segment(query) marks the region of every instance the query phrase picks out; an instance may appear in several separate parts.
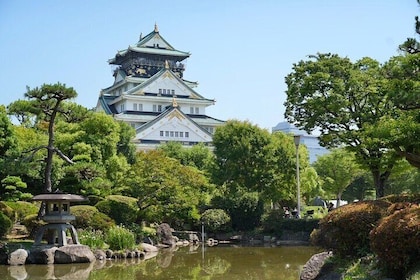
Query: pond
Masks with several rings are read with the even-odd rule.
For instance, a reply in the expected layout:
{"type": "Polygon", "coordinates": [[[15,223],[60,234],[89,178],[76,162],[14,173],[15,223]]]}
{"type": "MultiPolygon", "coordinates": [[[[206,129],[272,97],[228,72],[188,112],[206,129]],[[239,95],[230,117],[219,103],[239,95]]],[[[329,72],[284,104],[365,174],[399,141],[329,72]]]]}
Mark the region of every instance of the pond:
{"type": "Polygon", "coordinates": [[[136,259],[97,261],[90,264],[52,265],[0,266],[0,276],[1,280],[16,279],[76,279],[80,280],[89,279],[101,280],[106,279],[122,279],[126,280],[137,279],[200,279],[208,280],[212,279],[234,279],[243,280],[256,279],[260,280],[271,279],[294,280],[299,279],[299,274],[302,267],[311,256],[320,250],[314,247],[298,246],[262,247],[219,246],[210,247],[182,247],[174,251],[166,250],[161,250],[156,257],[143,261],[136,259]]]}

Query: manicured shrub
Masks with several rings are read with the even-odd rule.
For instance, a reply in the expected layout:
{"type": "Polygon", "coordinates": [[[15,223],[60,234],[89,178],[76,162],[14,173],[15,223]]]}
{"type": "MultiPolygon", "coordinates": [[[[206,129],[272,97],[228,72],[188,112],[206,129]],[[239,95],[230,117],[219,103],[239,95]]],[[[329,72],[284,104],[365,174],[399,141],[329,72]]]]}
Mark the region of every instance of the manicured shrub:
{"type": "Polygon", "coordinates": [[[14,210],[15,214],[14,221],[17,222],[22,222],[25,217],[29,215],[36,214],[37,214],[40,208],[40,204],[38,203],[34,203],[23,201],[15,201],[17,202],[15,202],[9,201],[4,203],[6,204],[14,210]]]}
{"type": "Polygon", "coordinates": [[[135,246],[135,238],[134,233],[133,233],[128,229],[123,226],[113,226],[107,231],[105,238],[105,242],[110,246],[108,247],[112,250],[118,250],[133,249],[135,246]]]}
{"type": "Polygon", "coordinates": [[[370,244],[369,233],[378,223],[381,218],[385,215],[390,203],[385,201],[375,200],[377,201],[363,201],[346,205],[338,208],[328,213],[329,214],[319,221],[319,229],[312,232],[311,236],[311,240],[313,244],[333,251],[337,255],[343,257],[355,257],[364,255],[370,251],[370,244]]]}
{"type": "Polygon", "coordinates": [[[75,228],[98,230],[105,232],[112,226],[115,225],[114,220],[109,217],[105,214],[99,211],[96,207],[87,205],[78,205],[70,207],[71,214],[75,216],[76,220],[72,222],[75,228]]]}
{"type": "Polygon", "coordinates": [[[286,230],[296,232],[307,232],[311,233],[313,230],[318,228],[319,226],[319,219],[284,219],[282,225],[282,230],[286,230]]]}
{"type": "Polygon", "coordinates": [[[6,202],[0,201],[0,212],[7,216],[7,217],[13,221],[14,219],[15,221],[15,211],[11,207],[6,204],[6,202]]]}
{"type": "Polygon", "coordinates": [[[43,220],[38,220],[38,214],[32,214],[27,216],[23,219],[22,224],[25,226],[31,237],[34,237],[34,235],[38,228],[46,224],[43,220]]]}
{"type": "Polygon", "coordinates": [[[101,230],[83,229],[79,229],[78,231],[78,235],[80,243],[88,246],[93,249],[104,249],[105,247],[104,235],[102,231],[101,230]]]}
{"type": "Polygon", "coordinates": [[[12,223],[11,219],[1,212],[0,213],[0,238],[4,238],[10,231],[12,227],[13,223],[12,223]]]}
{"type": "Polygon", "coordinates": [[[130,197],[118,195],[110,195],[103,200],[99,202],[95,205],[100,212],[104,213],[110,217],[118,224],[129,225],[136,222],[138,211],[137,199],[130,197]]]}
{"type": "Polygon", "coordinates": [[[282,226],[284,218],[283,219],[284,213],[284,211],[280,209],[270,211],[268,214],[263,215],[262,219],[262,223],[263,231],[267,233],[271,233],[276,234],[280,236],[282,232],[282,226]]]}
{"type": "Polygon", "coordinates": [[[420,204],[420,193],[414,193],[412,194],[407,194],[393,195],[389,195],[381,198],[380,200],[383,200],[392,203],[405,202],[409,202],[417,204],[420,204]]]}
{"type": "Polygon", "coordinates": [[[201,217],[201,219],[207,231],[212,232],[226,232],[230,230],[231,228],[230,224],[231,220],[230,217],[224,210],[220,209],[209,209],[205,211],[204,211],[201,217]]]}
{"type": "Polygon", "coordinates": [[[383,219],[376,228],[371,231],[370,236],[372,249],[378,257],[382,264],[392,272],[397,279],[404,279],[406,273],[415,266],[420,264],[420,208],[417,204],[413,206],[397,211],[393,214],[383,219]]]}

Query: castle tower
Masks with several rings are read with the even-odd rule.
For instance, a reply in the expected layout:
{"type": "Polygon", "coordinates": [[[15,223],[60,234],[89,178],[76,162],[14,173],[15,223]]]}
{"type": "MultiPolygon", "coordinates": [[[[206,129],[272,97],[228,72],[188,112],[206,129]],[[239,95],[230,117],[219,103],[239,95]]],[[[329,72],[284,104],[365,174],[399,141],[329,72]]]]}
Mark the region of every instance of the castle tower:
{"type": "Polygon", "coordinates": [[[136,129],[136,136],[134,140],[139,150],[154,149],[158,145],[170,141],[176,141],[188,146],[200,143],[211,144],[213,134],[217,126],[223,125],[225,122],[206,115],[206,107],[216,104],[214,100],[205,98],[193,89],[197,87],[197,82],[193,82],[182,79],[185,68],[183,61],[189,57],[190,53],[177,50],[163,38],[155,24],[154,30],[145,36],[140,35],[139,41],[125,49],[117,52],[115,56],[108,61],[114,68],[113,74],[115,82],[109,87],[101,90],[96,109],[113,115],[115,119],[128,123],[136,129]]]}

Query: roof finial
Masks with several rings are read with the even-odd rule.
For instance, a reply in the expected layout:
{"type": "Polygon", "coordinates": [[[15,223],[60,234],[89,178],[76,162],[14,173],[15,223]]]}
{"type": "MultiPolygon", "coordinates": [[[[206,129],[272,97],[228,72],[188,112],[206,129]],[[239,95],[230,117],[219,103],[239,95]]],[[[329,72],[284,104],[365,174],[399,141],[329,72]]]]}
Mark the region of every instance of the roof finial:
{"type": "Polygon", "coordinates": [[[155,22],[154,28],[154,32],[158,33],[159,31],[158,32],[158,27],[156,23],[155,22]]]}
{"type": "Polygon", "coordinates": [[[169,64],[168,60],[165,60],[165,69],[169,69],[169,64]]]}
{"type": "Polygon", "coordinates": [[[142,39],[142,33],[140,33],[139,40],[140,42],[142,39]]]}
{"type": "Polygon", "coordinates": [[[174,107],[178,107],[178,105],[175,97],[174,95],[172,102],[172,106],[174,107]]]}

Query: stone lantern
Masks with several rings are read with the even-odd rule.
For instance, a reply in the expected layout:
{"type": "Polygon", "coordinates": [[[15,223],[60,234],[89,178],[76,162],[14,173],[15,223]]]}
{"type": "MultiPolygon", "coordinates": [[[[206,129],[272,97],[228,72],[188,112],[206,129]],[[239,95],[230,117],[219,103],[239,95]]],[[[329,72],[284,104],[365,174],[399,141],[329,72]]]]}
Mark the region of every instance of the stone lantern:
{"type": "Polygon", "coordinates": [[[82,196],[57,192],[54,193],[42,194],[34,196],[31,200],[44,202],[46,206],[46,210],[45,215],[41,218],[47,223],[39,228],[35,236],[34,246],[41,245],[44,236],[49,245],[58,246],[64,246],[70,244],[80,244],[78,238],[77,233],[73,225],[70,224],[71,221],[75,220],[75,216],[70,214],[70,202],[76,202],[87,201],[88,199],[82,196]],[[70,233],[72,243],[68,242],[67,233],[70,233]]]}

